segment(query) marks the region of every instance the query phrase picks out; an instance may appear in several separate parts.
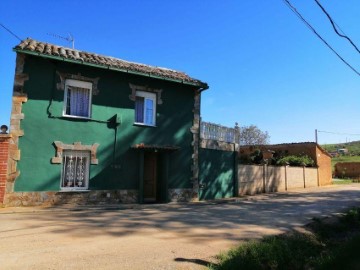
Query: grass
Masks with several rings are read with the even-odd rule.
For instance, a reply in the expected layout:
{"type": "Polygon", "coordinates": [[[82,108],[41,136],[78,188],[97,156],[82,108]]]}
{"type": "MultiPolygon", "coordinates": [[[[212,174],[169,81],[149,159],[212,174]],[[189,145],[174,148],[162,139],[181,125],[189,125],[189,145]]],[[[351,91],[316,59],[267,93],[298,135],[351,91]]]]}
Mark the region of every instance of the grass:
{"type": "Polygon", "coordinates": [[[213,264],[208,267],[214,270],[237,269],[242,270],[252,269],[256,270],[275,269],[316,269],[320,270],[327,269],[360,269],[360,258],[358,255],[360,248],[360,208],[354,208],[339,218],[333,218],[321,220],[315,218],[313,222],[306,227],[307,231],[303,233],[297,232],[293,232],[277,236],[266,237],[261,240],[256,240],[248,242],[218,256],[218,264],[213,264]]]}
{"type": "Polygon", "coordinates": [[[334,167],[336,163],[341,162],[360,162],[360,156],[338,156],[340,157],[335,157],[331,159],[332,167],[332,168],[334,172],[334,167]]]}
{"type": "Polygon", "coordinates": [[[351,184],[355,182],[351,179],[343,179],[333,178],[332,184],[333,183],[335,185],[342,185],[351,184]]]}

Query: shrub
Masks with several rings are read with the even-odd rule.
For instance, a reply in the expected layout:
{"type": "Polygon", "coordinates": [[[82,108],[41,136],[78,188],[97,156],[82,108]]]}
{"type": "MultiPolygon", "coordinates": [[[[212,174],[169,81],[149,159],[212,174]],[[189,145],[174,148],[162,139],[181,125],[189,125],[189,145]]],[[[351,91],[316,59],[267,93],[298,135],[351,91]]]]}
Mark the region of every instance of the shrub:
{"type": "Polygon", "coordinates": [[[289,155],[281,158],[277,160],[276,164],[279,165],[283,165],[300,166],[304,166],[311,167],[315,165],[315,163],[313,159],[306,155],[302,156],[289,155]]]}

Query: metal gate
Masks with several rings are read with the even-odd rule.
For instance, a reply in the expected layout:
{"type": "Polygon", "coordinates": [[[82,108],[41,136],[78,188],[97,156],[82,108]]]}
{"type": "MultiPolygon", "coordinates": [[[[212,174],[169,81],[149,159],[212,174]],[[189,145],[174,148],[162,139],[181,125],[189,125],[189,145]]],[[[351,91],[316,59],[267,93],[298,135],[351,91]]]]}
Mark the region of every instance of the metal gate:
{"type": "Polygon", "coordinates": [[[236,168],[235,157],[236,152],[207,149],[200,148],[199,151],[199,166],[200,170],[199,175],[199,182],[200,186],[199,195],[200,200],[207,200],[223,198],[233,197],[235,190],[235,172],[234,174],[236,168]]]}

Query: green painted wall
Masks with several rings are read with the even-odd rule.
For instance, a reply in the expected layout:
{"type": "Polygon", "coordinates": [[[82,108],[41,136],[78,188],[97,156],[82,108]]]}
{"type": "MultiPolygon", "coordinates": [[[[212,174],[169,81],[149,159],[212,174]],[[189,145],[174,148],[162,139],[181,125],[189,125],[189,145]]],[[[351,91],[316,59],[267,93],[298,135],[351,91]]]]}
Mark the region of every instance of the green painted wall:
{"type": "Polygon", "coordinates": [[[107,70],[45,59],[26,55],[24,73],[29,74],[29,80],[25,82],[24,91],[28,96],[28,101],[22,105],[25,118],[21,122],[21,127],[24,131],[24,136],[19,139],[19,146],[21,153],[21,159],[18,164],[20,174],[15,183],[15,191],[56,191],[60,189],[61,164],[51,164],[51,158],[55,156],[54,141],[61,141],[66,144],[80,142],[84,145],[100,144],[97,156],[99,161],[99,165],[91,165],[90,174],[89,189],[137,189],[139,185],[139,153],[129,147],[138,143],[165,145],[176,145],[180,147],[179,151],[169,154],[169,178],[167,183],[169,188],[191,188],[191,176],[192,135],[190,131],[193,119],[194,89],[185,85],[107,70]],[[56,90],[56,83],[61,81],[56,71],[81,75],[92,78],[100,77],[98,84],[99,94],[92,97],[92,121],[65,118],[61,118],[62,114],[64,91],[56,90]],[[163,104],[157,106],[157,127],[146,127],[134,126],[134,102],[129,99],[130,92],[129,83],[146,86],[157,89],[163,89],[162,96],[163,104]],[[116,113],[121,119],[121,123],[116,130],[101,122],[111,119],[116,113]]]}
{"type": "Polygon", "coordinates": [[[235,174],[235,152],[224,151],[208,149],[204,149],[200,148],[199,151],[199,164],[200,172],[199,179],[200,187],[199,196],[200,200],[207,200],[233,197],[235,184],[234,180],[235,174]]]}

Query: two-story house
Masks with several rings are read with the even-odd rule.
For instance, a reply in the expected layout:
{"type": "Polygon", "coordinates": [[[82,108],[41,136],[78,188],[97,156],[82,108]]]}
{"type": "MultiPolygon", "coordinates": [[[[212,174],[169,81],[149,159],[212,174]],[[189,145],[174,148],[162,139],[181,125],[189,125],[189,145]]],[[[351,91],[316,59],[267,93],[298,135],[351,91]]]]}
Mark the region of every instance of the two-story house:
{"type": "Polygon", "coordinates": [[[125,61],[117,58],[104,56],[36,41],[32,39],[26,39],[14,48],[17,56],[10,129],[12,138],[10,142],[9,170],[10,174],[6,187],[5,205],[29,205],[49,203],[74,202],[162,202],[198,199],[198,161],[200,106],[200,96],[202,91],[208,88],[207,84],[178,71],[125,61]]]}

